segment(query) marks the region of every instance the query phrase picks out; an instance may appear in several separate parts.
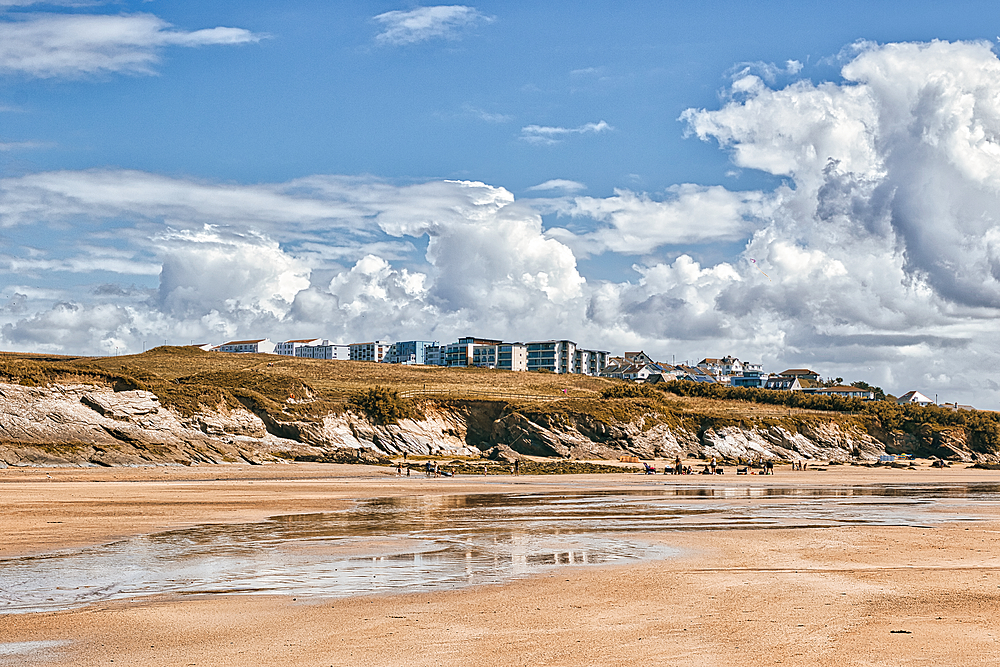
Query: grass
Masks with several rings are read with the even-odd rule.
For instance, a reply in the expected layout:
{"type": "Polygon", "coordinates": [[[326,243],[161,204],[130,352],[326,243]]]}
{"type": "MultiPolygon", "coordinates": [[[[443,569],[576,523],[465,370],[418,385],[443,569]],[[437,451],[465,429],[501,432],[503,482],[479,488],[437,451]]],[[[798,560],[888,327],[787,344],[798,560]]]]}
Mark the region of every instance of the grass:
{"type": "Polygon", "coordinates": [[[496,402],[537,422],[555,426],[577,422],[582,417],[607,423],[633,423],[645,430],[662,423],[701,433],[709,428],[780,426],[794,432],[810,424],[837,422],[843,428],[862,428],[884,440],[891,432],[966,428],[973,450],[984,452],[1000,451],[1000,414],[977,411],[950,412],[942,408],[901,407],[891,403],[795,396],[787,393],[694,386],[689,383],[670,383],[639,388],[616,380],[578,375],[518,372],[473,368],[450,368],[291,358],[272,355],[211,353],[192,348],[162,346],[138,355],[110,357],[72,357],[59,355],[0,353],[0,380],[29,386],[82,383],[153,391],[164,405],[188,416],[201,409],[222,409],[243,406],[281,420],[315,420],[366,404],[363,398],[380,387],[399,394],[415,390],[429,393],[399,404],[399,412],[385,415],[385,424],[409,414],[419,416],[423,405],[457,406],[473,402],[496,402]],[[550,397],[544,400],[478,396],[475,391],[550,397]]]}
{"type": "Polygon", "coordinates": [[[647,396],[601,399],[602,393],[622,385],[621,381],[587,376],[516,372],[488,369],[390,365],[365,362],[302,359],[260,354],[232,354],[205,352],[194,348],[165,346],[135,355],[108,357],[77,357],[8,353],[0,354],[0,380],[33,386],[78,383],[114,386],[120,389],[146,389],[156,394],[164,405],[188,415],[205,408],[234,408],[242,405],[295,419],[316,419],[348,409],[360,395],[382,386],[397,392],[420,390],[432,394],[427,399],[447,404],[459,400],[502,400],[514,410],[556,422],[580,414],[608,423],[642,421],[647,428],[658,423],[695,423],[709,419],[735,424],[822,414],[829,419],[829,413],[736,401],[674,396],[656,390],[647,396]],[[551,397],[551,401],[476,397],[473,392],[493,392],[551,397]]]}

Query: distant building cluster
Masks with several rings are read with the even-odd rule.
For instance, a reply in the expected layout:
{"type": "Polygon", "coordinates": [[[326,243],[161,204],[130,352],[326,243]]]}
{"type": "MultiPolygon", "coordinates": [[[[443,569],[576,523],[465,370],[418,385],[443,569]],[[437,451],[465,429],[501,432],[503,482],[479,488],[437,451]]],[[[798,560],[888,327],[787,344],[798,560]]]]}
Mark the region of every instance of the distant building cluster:
{"type": "MultiPolygon", "coordinates": [[[[764,372],[762,364],[743,361],[735,357],[705,358],[694,365],[659,363],[640,350],[613,357],[608,351],[585,349],[570,340],[513,342],[469,336],[448,344],[437,341],[416,340],[395,342],[379,341],[339,344],[326,339],[300,339],[276,342],[265,339],[231,341],[218,346],[206,345],[194,346],[204,350],[233,353],[260,353],[313,359],[364,361],[378,363],[455,367],[475,367],[513,371],[546,371],[559,374],[579,374],[612,378],[641,383],[655,383],[675,380],[782,391],[798,391],[814,394],[873,400],[877,397],[873,388],[824,384],[819,373],[810,369],[792,368],[775,374],[764,372]]],[[[898,398],[899,404],[933,405],[937,403],[915,390],[898,398]]],[[[970,407],[945,404],[955,410],[970,407]]]]}
{"type": "Polygon", "coordinates": [[[341,359],[410,365],[423,365],[453,367],[476,367],[516,371],[543,371],[592,375],[600,375],[608,363],[609,353],[605,351],[586,349],[569,340],[557,340],[513,342],[476,337],[464,337],[453,343],[443,345],[438,341],[375,341],[359,343],[337,344],[325,339],[300,339],[277,342],[261,339],[231,341],[218,346],[198,345],[198,349],[232,353],[259,353],[317,359],[341,359]]]}

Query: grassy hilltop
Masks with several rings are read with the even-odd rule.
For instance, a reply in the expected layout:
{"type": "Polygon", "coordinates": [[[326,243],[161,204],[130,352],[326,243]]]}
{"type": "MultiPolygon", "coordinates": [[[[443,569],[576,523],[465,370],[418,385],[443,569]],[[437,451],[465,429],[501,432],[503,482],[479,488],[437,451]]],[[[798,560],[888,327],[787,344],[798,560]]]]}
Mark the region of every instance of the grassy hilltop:
{"type": "Polygon", "coordinates": [[[779,426],[796,433],[813,424],[836,422],[842,427],[860,428],[886,443],[898,432],[926,439],[961,429],[970,450],[992,454],[1000,451],[1000,422],[998,413],[901,406],[885,401],[875,402],[677,382],[646,386],[603,378],[469,368],[451,368],[289,358],[270,355],[209,353],[192,348],[163,346],[138,355],[111,357],[78,357],[8,353],[0,355],[0,381],[32,386],[79,383],[109,385],[119,389],[145,389],[156,394],[162,404],[188,416],[202,409],[243,406],[285,420],[309,421],[350,410],[361,412],[384,409],[388,400],[391,410],[373,416],[394,420],[398,416],[419,416],[421,405],[497,401],[539,423],[558,424],[565,419],[582,417],[606,423],[639,422],[644,429],[664,423],[697,433],[729,426],[749,428],[779,426]]]}

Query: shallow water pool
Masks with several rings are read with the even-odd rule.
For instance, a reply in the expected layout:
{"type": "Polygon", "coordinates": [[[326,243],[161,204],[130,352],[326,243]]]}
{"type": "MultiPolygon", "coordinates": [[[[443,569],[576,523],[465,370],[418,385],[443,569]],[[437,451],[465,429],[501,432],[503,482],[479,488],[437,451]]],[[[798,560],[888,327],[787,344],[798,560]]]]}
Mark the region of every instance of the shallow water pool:
{"type": "Polygon", "coordinates": [[[960,485],[831,487],[713,486],[694,487],[653,481],[635,491],[413,496],[364,500],[343,511],[274,517],[264,522],[208,525],[130,538],[101,546],[0,561],[0,614],[65,608],[111,599],[158,594],[259,593],[332,597],[366,594],[411,592],[501,582],[554,568],[669,558],[678,551],[648,538],[662,531],[818,527],[854,524],[887,525],[928,525],[942,521],[975,520],[977,504],[993,505],[1000,496],[1000,487],[960,485]]]}

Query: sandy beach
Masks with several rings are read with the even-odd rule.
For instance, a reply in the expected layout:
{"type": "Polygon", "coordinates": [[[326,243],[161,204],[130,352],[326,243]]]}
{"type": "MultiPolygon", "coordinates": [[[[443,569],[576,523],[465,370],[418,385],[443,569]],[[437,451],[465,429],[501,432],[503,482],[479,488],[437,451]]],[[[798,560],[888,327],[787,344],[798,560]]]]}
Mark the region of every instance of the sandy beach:
{"type": "MultiPolygon", "coordinates": [[[[114,600],[68,610],[0,615],[0,664],[128,665],[747,665],[993,665],[1000,656],[1000,557],[1000,513],[990,505],[969,502],[966,519],[909,526],[847,525],[823,528],[768,528],[749,530],[670,530],[640,536],[678,549],[675,557],[615,566],[567,566],[503,584],[441,591],[328,599],[284,596],[164,595],[114,600]]],[[[5,524],[0,557],[5,559],[105,543],[123,537],[200,524],[259,521],[271,516],[331,511],[366,497],[630,489],[654,483],[726,488],[784,486],[813,487],[878,484],[1000,484],[997,472],[963,469],[890,470],[840,466],[824,471],[793,472],[781,467],[773,477],[604,475],[547,477],[398,478],[385,468],[301,464],[266,466],[209,466],[193,468],[0,469],[0,498],[5,524]]],[[[963,499],[950,498],[949,512],[963,508],[963,499]]]]}

